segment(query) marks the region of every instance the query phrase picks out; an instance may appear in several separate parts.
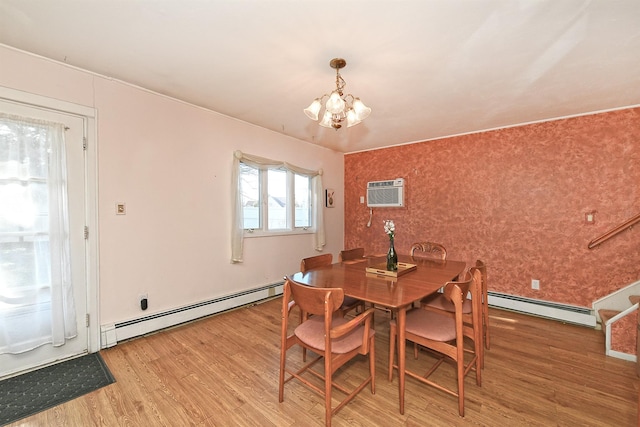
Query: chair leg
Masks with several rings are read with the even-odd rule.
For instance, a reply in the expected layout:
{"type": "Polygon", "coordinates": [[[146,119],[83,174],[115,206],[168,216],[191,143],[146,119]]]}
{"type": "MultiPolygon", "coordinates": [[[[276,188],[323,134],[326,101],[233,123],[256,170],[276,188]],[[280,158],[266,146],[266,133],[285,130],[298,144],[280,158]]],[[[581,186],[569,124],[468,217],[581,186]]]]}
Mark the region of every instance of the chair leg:
{"type": "MultiPolygon", "coordinates": [[[[457,378],[459,415],[464,418],[464,388],[465,372],[464,353],[464,349],[459,346],[457,352],[456,362],[457,370],[457,378]]],[[[476,353],[475,358],[476,362],[478,359],[476,353]]],[[[473,344],[476,346],[478,344],[473,344]]]]}
{"type": "Polygon", "coordinates": [[[325,386],[325,423],[326,427],[331,427],[332,409],[331,393],[332,389],[332,376],[330,356],[325,354],[325,370],[324,374],[325,386]]]}
{"type": "Polygon", "coordinates": [[[391,382],[393,379],[393,371],[394,359],[396,348],[396,325],[392,323],[390,326],[389,345],[389,357],[388,376],[388,380],[391,382]]]}
{"type": "Polygon", "coordinates": [[[285,368],[285,364],[286,354],[284,350],[281,350],[280,364],[279,383],[279,402],[283,402],[284,398],[284,386],[285,368]]]}
{"type": "Polygon", "coordinates": [[[374,337],[370,337],[369,352],[369,364],[371,380],[371,393],[375,395],[375,344],[374,337]]]}
{"type": "MultiPolygon", "coordinates": [[[[300,308],[299,319],[299,324],[302,324],[305,320],[305,313],[300,308]]],[[[303,362],[306,362],[307,358],[307,352],[306,348],[303,347],[302,350],[302,358],[303,362]]]]}
{"type": "MultiPolygon", "coordinates": [[[[288,341],[287,337],[288,331],[288,315],[289,317],[288,307],[289,306],[285,307],[283,302],[282,317],[281,329],[280,346],[280,361],[279,384],[279,402],[283,402],[284,398],[285,371],[286,359],[286,353],[288,349],[288,341]]],[[[289,291],[286,288],[285,291],[289,291]]]]}
{"type": "Polygon", "coordinates": [[[478,321],[477,333],[477,337],[479,341],[480,345],[478,347],[477,352],[480,362],[481,369],[484,369],[485,365],[485,351],[488,347],[487,336],[488,329],[487,328],[487,320],[488,313],[486,303],[486,301],[483,301],[480,312],[479,316],[476,317],[478,321]]]}
{"type": "Polygon", "coordinates": [[[464,363],[461,363],[461,361],[458,361],[458,392],[459,414],[462,417],[464,417],[464,363]]]}
{"type": "Polygon", "coordinates": [[[479,367],[484,370],[484,330],[482,314],[481,312],[479,317],[477,315],[477,323],[474,319],[475,324],[473,325],[474,331],[474,351],[479,361],[479,367]]]}
{"type": "Polygon", "coordinates": [[[484,341],[482,338],[484,337],[482,328],[479,328],[478,335],[479,340],[474,343],[475,356],[475,360],[472,362],[475,364],[476,378],[476,384],[481,387],[481,375],[484,368],[484,341]]]}
{"type": "MultiPolygon", "coordinates": [[[[483,279],[483,289],[482,294],[483,292],[482,311],[482,325],[484,348],[489,351],[490,348],[489,325],[489,315],[488,296],[486,286],[486,279],[483,279]]],[[[484,361],[483,366],[484,368],[484,361]]]]}
{"type": "Polygon", "coordinates": [[[483,327],[484,337],[484,341],[485,349],[489,350],[490,348],[489,322],[488,309],[489,308],[487,308],[484,315],[484,322],[483,327]]]}

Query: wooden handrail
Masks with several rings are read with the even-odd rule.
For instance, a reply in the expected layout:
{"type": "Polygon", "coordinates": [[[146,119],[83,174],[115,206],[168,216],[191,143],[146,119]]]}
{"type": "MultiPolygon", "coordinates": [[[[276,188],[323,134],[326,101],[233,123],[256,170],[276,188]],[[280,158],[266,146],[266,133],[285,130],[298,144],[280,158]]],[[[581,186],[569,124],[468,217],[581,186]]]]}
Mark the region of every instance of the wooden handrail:
{"type": "Polygon", "coordinates": [[[640,213],[619,225],[615,227],[588,243],[588,248],[591,249],[595,247],[625,230],[640,222],[640,213]]]}

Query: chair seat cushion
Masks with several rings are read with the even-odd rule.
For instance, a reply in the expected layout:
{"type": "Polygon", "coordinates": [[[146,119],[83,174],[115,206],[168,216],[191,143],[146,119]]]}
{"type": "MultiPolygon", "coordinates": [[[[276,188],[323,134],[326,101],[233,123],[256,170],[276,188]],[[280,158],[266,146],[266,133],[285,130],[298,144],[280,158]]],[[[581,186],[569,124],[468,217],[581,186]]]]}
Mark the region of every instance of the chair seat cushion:
{"type": "MultiPolygon", "coordinates": [[[[421,299],[421,304],[434,308],[453,313],[455,311],[455,307],[452,302],[445,297],[442,293],[437,293],[421,299]]],[[[466,299],[463,303],[463,314],[470,314],[472,311],[472,304],[470,299],[466,299]]]]}
{"type": "MultiPolygon", "coordinates": [[[[301,341],[310,346],[319,350],[324,351],[325,347],[324,328],[324,317],[319,315],[313,316],[295,328],[294,333],[301,341]]],[[[360,325],[350,333],[338,339],[333,340],[331,346],[332,353],[347,353],[361,346],[364,326],[360,325]]],[[[340,317],[334,316],[332,319],[332,327],[334,328],[348,322],[350,320],[340,317]]],[[[371,329],[369,337],[374,335],[375,331],[371,329]]]]}
{"type": "MultiPolygon", "coordinates": [[[[406,332],[435,341],[446,342],[456,339],[456,335],[455,320],[449,316],[418,308],[408,311],[406,317],[406,324],[405,328],[406,332]]],[[[390,322],[395,325],[397,321],[394,319],[390,322]]]]}

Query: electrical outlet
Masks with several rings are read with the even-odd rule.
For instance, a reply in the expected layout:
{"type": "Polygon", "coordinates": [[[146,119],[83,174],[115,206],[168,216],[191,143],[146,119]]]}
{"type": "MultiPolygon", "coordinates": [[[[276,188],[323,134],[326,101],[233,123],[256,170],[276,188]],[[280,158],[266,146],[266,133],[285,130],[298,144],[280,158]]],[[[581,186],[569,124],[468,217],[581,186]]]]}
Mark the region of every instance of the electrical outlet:
{"type": "Polygon", "coordinates": [[[531,282],[531,288],[534,290],[539,290],[540,288],[540,280],[536,279],[532,279],[531,282]]]}
{"type": "Polygon", "coordinates": [[[147,294],[141,294],[139,298],[140,303],[140,307],[143,311],[147,309],[148,307],[148,298],[147,294]]]}

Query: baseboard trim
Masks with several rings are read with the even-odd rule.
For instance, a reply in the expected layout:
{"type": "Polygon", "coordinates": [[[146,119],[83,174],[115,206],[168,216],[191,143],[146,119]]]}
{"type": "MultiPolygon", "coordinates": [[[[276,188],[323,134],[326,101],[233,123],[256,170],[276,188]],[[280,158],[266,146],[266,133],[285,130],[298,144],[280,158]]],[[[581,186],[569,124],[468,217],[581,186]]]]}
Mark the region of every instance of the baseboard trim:
{"type": "Polygon", "coordinates": [[[488,302],[490,306],[516,311],[569,323],[596,328],[596,318],[594,313],[590,309],[583,307],[562,304],[546,301],[516,296],[494,292],[488,292],[488,302]]]}
{"type": "Polygon", "coordinates": [[[608,350],[605,355],[612,357],[629,361],[633,362],[637,362],[637,356],[635,355],[617,351],[615,350],[608,350]]]}
{"type": "MultiPolygon", "coordinates": [[[[266,286],[233,294],[159,313],[109,325],[102,325],[102,339],[101,348],[111,347],[121,341],[151,333],[197,319],[229,310],[282,294],[283,290],[283,282],[278,282],[266,286]]],[[[575,324],[596,328],[596,318],[593,312],[586,308],[521,297],[489,291],[488,302],[490,306],[501,308],[575,324]]]]}
{"type": "Polygon", "coordinates": [[[278,282],[266,286],[225,296],[179,308],[109,325],[102,325],[102,339],[101,348],[110,347],[121,341],[151,333],[187,322],[247,305],[282,294],[283,290],[283,282],[278,282]]]}

